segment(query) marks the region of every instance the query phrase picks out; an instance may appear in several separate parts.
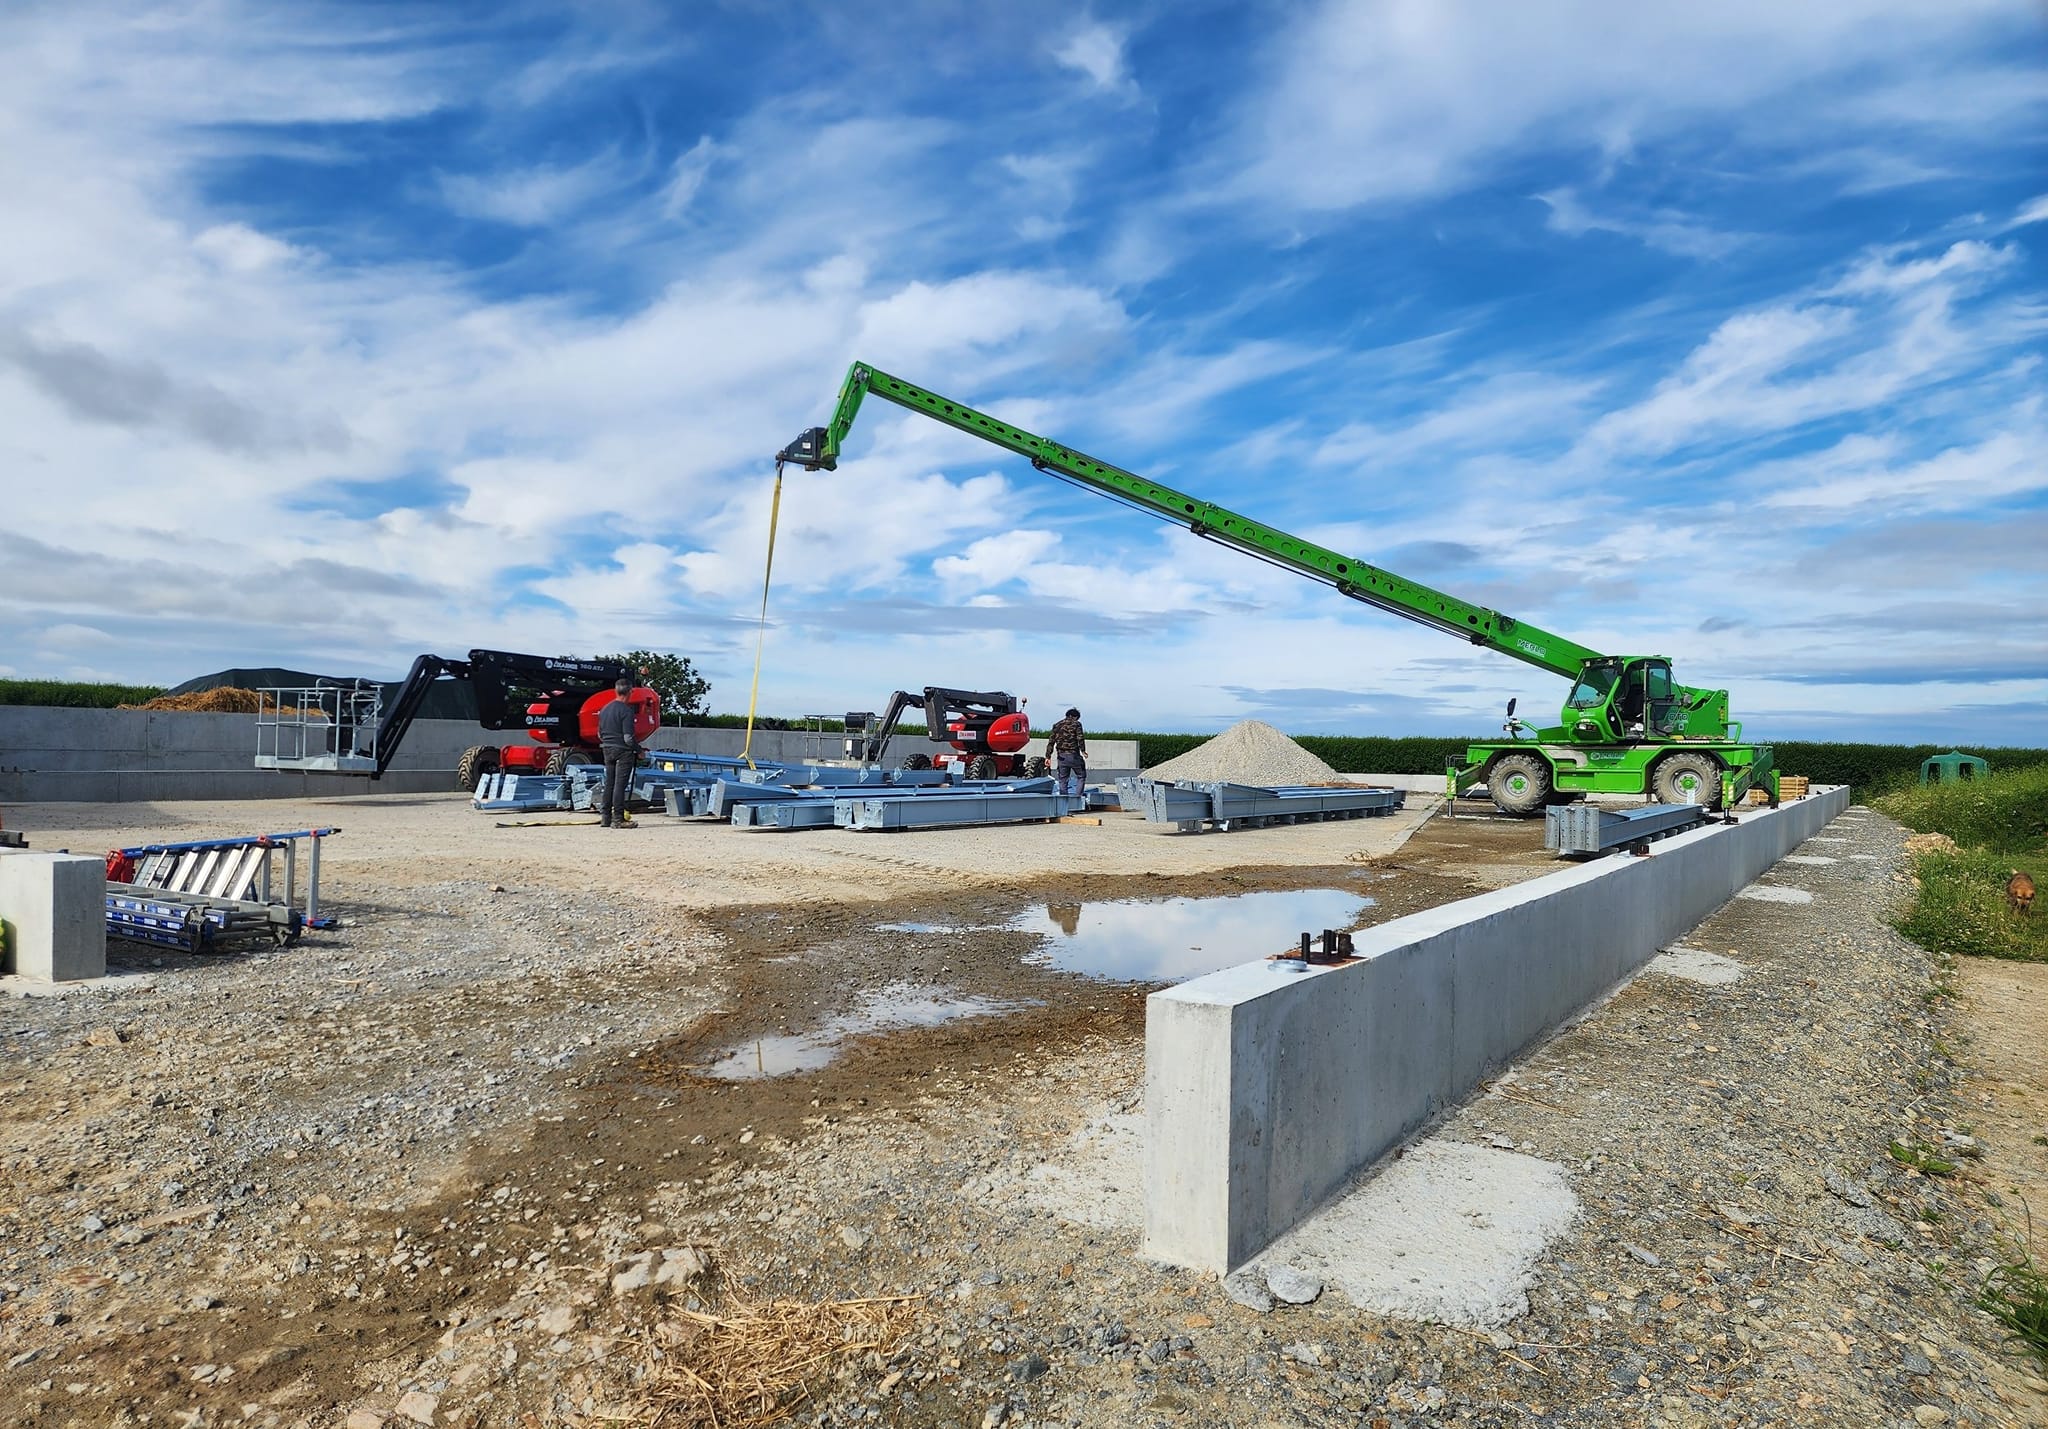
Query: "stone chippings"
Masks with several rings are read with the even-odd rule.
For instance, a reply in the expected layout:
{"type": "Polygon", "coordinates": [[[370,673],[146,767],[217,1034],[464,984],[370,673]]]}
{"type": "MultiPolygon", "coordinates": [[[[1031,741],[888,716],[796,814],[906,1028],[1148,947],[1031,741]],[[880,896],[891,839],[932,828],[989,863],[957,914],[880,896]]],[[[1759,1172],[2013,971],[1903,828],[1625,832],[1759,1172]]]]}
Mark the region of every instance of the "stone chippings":
{"type": "MultiPolygon", "coordinates": [[[[918,1325],[891,1357],[856,1361],[794,1410],[795,1425],[1387,1425],[2018,1425],[2048,1422],[2028,1368],[1968,1302],[1997,1248],[1984,1187],[1916,1176],[1885,1155],[1892,1139],[1955,1144],[1947,1002],[1926,999],[1936,969],[1881,921],[1903,886],[1896,828],[1871,817],[1852,831],[1871,862],[1775,869],[1766,880],[1814,893],[1813,905],[1733,903],[1686,939],[1744,963],[1741,981],[1714,986],[1648,974],[1444,1122],[1437,1136],[1480,1148],[1501,1141],[1567,1169],[1584,1214],[1539,1257],[1523,1315],[1481,1331],[1362,1312],[1340,1292],[1249,1272],[1222,1283],[1144,1259],[1135,1232],[1071,1223],[1024,1193],[1087,1119],[1138,1109],[1143,1048],[1107,1035],[1075,1051],[997,1049],[970,1071],[923,1076],[902,1105],[819,1105],[799,1135],[729,1138],[710,1169],[620,1191],[619,1147],[600,1123],[567,1191],[542,1174],[477,1189],[446,1222],[372,1234],[349,1207],[401,1209],[448,1169],[446,1151],[564,1111],[558,1079],[621,1063],[646,1043],[647,967],[613,905],[565,896],[514,915],[491,937],[429,918],[362,932],[356,951],[267,960],[262,978],[212,975],[121,1002],[0,1005],[0,1315],[7,1327],[0,1396],[17,1424],[152,1422],[360,1428],[630,1423],[643,1326],[666,1305],[698,1308],[719,1274],[756,1299],[919,1294],[918,1325]],[[341,1330],[369,1323],[388,1289],[446,1285],[426,1334],[415,1317],[332,1344],[355,1377],[339,1400],[293,1388],[298,1362],[215,1341],[225,1327],[305,1314],[341,1330]],[[289,1069],[314,1057],[346,1070],[350,1095],[314,1105],[289,1069]],[[400,991],[402,1004],[365,1018],[350,992],[366,976],[400,991]],[[485,960],[515,987],[466,987],[453,971],[485,960]],[[402,1006],[432,988],[452,1000],[431,1018],[402,1006]],[[557,948],[602,944],[608,952],[562,968],[557,948]]],[[[446,915],[482,911],[453,887],[427,896],[446,915]]],[[[711,965],[686,959],[693,979],[715,989],[711,965]]],[[[672,973],[680,950],[648,948],[672,973]]]]}
{"type": "Polygon", "coordinates": [[[1143,772],[1146,777],[1162,781],[1224,781],[1260,786],[1335,783],[1344,781],[1337,771],[1274,727],[1259,720],[1244,719],[1186,753],[1143,772]]]}

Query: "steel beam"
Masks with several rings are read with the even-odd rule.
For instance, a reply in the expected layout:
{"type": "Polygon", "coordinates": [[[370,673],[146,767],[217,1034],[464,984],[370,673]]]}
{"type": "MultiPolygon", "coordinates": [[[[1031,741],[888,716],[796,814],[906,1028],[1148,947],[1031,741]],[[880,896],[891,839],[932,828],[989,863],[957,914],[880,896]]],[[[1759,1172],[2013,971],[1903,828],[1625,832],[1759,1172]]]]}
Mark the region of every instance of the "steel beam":
{"type": "Polygon", "coordinates": [[[1545,810],[1545,848],[1566,855],[1592,856],[1625,847],[1634,847],[1693,828],[1706,820],[1707,810],[1699,805],[1651,805],[1625,810],[1606,809],[1587,803],[1552,806],[1545,810]]]}
{"type": "Polygon", "coordinates": [[[1118,781],[1123,807],[1144,813],[1149,822],[1170,823],[1182,831],[1195,831],[1209,825],[1223,831],[1269,824],[1369,817],[1390,813],[1405,807],[1405,791],[1362,787],[1304,786],[1259,787],[1220,781],[1178,781],[1172,784],[1139,778],[1118,781]]]}
{"type": "Polygon", "coordinates": [[[834,822],[840,827],[859,831],[949,827],[1041,821],[1059,818],[1079,807],[1083,801],[1049,793],[951,793],[894,798],[867,796],[837,799],[834,806],[834,822]]]}

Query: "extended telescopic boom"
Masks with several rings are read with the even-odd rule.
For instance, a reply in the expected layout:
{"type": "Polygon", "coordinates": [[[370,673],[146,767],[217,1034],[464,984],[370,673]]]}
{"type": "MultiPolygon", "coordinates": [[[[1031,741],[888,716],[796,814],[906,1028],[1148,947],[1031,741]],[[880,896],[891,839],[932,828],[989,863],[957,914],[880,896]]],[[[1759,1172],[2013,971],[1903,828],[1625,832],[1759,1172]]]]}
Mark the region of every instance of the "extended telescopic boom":
{"type": "Polygon", "coordinates": [[[777,455],[777,461],[815,470],[835,470],[840,450],[865,396],[870,393],[1022,455],[1041,470],[1185,526],[1195,534],[1327,584],[1348,597],[1502,653],[1566,678],[1576,678],[1585,662],[1599,657],[1598,652],[1495,610],[1469,602],[1280,531],[1225,508],[1178,491],[1029,432],[856,361],[850,368],[828,426],[810,428],[777,455]]]}

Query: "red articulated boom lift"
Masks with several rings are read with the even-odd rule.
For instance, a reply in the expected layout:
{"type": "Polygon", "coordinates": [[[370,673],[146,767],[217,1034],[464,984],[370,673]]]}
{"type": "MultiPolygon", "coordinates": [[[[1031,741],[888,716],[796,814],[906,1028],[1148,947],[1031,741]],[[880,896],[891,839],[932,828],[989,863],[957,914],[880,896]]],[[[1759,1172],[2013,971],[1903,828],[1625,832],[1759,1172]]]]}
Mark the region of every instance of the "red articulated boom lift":
{"type": "Polygon", "coordinates": [[[616,681],[632,678],[636,736],[646,740],[660,724],[661,696],[638,682],[638,672],[617,661],[551,657],[477,649],[464,660],[424,653],[417,657],[386,709],[383,685],[366,680],[298,689],[265,690],[258,718],[258,767],[366,775],[374,780],[384,775],[433,684],[442,677],[467,681],[475,692],[479,724],[494,730],[525,730],[526,741],[468,747],[457,764],[459,786],[472,792],[485,775],[496,772],[560,774],[568,764],[598,762],[598,713],[615,698],[616,681]],[[266,731],[272,749],[263,751],[266,731]]]}
{"type": "Polygon", "coordinates": [[[1010,693],[970,691],[943,687],[924,687],[921,695],[898,689],[880,719],[865,711],[846,714],[847,755],[869,765],[881,764],[903,713],[912,706],[922,704],[928,737],[948,741],[955,752],[933,756],[920,752],[904,757],[902,768],[925,769],[958,763],[967,779],[976,780],[1021,776],[1038,777],[1048,772],[1044,757],[1022,755],[1032,735],[1023,700],[1010,693]]]}

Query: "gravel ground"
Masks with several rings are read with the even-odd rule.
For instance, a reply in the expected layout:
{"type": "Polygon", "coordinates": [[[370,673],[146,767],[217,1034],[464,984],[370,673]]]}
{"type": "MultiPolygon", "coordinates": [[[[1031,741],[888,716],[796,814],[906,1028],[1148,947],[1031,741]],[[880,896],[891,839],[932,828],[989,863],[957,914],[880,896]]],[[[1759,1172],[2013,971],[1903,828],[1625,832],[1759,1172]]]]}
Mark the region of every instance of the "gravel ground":
{"type": "MultiPolygon", "coordinates": [[[[647,1327],[672,1307],[745,1296],[917,1295],[917,1329],[890,1361],[851,1363],[796,1409],[796,1422],[844,1424],[2036,1424],[2048,1421],[2044,1386],[1967,1303],[2006,1211],[1984,1179],[1920,1176],[1886,1154],[1890,1142],[1972,1150],[1954,1104],[1959,1014],[1943,972],[1881,922],[1904,888],[1897,827],[1858,809],[1763,882],[1812,901],[1735,900],[1650,971],[1439,1125],[1417,1151],[1503,1169],[1540,1162],[1575,1202],[1521,1269],[1519,1300],[1496,1322],[1425,1324],[1356,1305],[1335,1282],[1299,1306],[1144,1260],[1132,1224],[1144,988],[1017,972],[1014,947],[970,932],[882,938],[859,906],[971,928],[1010,898],[1330,885],[1332,867],[1381,882],[1387,915],[1545,870],[1524,825],[1431,823],[1393,857],[1345,858],[1365,824],[1322,825],[1322,867],[1297,851],[1319,826],[1164,842],[1200,864],[1174,877],[1018,873],[971,888],[935,886],[927,869],[952,853],[891,842],[856,900],[628,900],[536,876],[497,894],[469,873],[475,850],[419,851],[374,902],[345,902],[368,859],[336,876],[352,924],[340,937],[222,963],[146,959],[121,993],[0,1005],[8,1071],[0,1082],[0,1399],[20,1424],[614,1424],[637,1403],[647,1327]],[[849,986],[942,975],[961,993],[1037,1002],[1010,1015],[856,1041],[828,1068],[755,1083],[705,1078],[707,1057],[751,1033],[813,1025],[849,986]],[[1281,858],[1229,873],[1212,860],[1281,858]]],[[[731,872],[691,866],[675,873],[722,889],[731,872]]]]}

